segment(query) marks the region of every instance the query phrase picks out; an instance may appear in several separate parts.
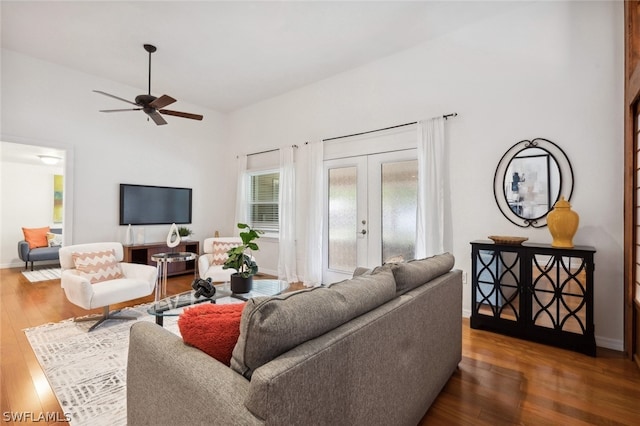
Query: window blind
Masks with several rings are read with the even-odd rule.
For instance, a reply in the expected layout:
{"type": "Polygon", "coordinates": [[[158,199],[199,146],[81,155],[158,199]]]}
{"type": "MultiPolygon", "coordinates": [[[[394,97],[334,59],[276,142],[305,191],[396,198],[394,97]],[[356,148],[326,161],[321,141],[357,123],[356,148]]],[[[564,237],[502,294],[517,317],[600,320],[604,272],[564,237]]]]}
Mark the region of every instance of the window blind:
{"type": "Polygon", "coordinates": [[[255,229],[271,232],[278,232],[279,228],[279,172],[268,172],[251,175],[250,200],[249,204],[251,225],[255,229]]]}

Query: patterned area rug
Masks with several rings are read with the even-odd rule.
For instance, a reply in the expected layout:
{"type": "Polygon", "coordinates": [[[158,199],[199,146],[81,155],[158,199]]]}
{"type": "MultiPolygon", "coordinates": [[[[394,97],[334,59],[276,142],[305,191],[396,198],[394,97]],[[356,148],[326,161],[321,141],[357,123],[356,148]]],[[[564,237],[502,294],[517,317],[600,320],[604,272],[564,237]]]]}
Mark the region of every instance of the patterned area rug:
{"type": "MultiPolygon", "coordinates": [[[[93,322],[77,322],[67,320],[57,323],[44,325],[24,330],[33,350],[47,377],[64,413],[69,415],[71,425],[111,426],[126,425],[126,369],[130,328],[135,321],[107,321],[90,333],[86,332],[93,322]]],[[[148,304],[135,307],[122,309],[122,315],[136,316],[138,321],[154,322],[155,318],[147,313],[148,304]]],[[[177,316],[164,318],[164,328],[178,335],[177,316]]],[[[216,303],[239,303],[236,299],[222,298],[216,303]]]]}
{"type": "Polygon", "coordinates": [[[32,271],[22,271],[22,273],[31,283],[43,281],[56,279],[60,279],[61,275],[61,270],[58,266],[57,268],[50,268],[40,269],[32,271]]]}

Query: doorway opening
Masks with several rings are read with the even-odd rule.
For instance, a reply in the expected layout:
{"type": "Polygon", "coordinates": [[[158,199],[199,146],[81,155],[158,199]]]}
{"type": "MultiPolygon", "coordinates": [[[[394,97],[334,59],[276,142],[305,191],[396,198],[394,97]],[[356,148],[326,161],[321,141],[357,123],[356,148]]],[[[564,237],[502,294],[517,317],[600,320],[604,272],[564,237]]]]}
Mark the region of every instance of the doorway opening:
{"type": "Polygon", "coordinates": [[[71,149],[57,147],[30,142],[9,142],[5,140],[0,142],[0,187],[2,194],[2,201],[0,214],[2,226],[0,241],[1,251],[0,268],[15,267],[23,264],[19,259],[16,250],[16,243],[23,239],[22,227],[46,227],[62,229],[63,244],[71,244],[72,219],[73,179],[71,167],[73,154],[71,149]]]}

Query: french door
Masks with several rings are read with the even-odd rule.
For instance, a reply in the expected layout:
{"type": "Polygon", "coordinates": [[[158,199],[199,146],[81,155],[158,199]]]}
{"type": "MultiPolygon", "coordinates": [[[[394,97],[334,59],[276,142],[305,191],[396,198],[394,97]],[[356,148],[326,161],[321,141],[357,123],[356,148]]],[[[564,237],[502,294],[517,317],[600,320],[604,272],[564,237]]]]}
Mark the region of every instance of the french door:
{"type": "Polygon", "coordinates": [[[414,258],[417,202],[417,178],[418,168],[415,149],[359,156],[325,161],[324,183],[325,214],[324,221],[325,225],[323,267],[323,283],[327,284],[352,277],[355,267],[362,266],[372,268],[387,262],[397,260],[408,260],[414,258]]]}

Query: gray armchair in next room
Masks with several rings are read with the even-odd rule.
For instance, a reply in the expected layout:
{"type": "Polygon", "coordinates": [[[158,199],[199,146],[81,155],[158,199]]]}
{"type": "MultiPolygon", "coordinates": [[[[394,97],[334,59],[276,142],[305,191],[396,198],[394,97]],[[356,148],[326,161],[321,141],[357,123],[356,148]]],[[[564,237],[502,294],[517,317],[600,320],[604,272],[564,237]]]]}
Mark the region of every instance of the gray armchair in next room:
{"type": "MultiPolygon", "coordinates": [[[[26,239],[18,242],[18,254],[20,259],[25,262],[25,269],[27,269],[30,261],[31,265],[31,270],[33,270],[34,262],[39,261],[59,261],[59,251],[61,244],[54,243],[45,245],[42,244],[38,247],[30,247],[34,244],[30,244],[26,239]]],[[[58,229],[49,229],[47,233],[62,236],[62,229],[56,228],[58,229]]]]}

